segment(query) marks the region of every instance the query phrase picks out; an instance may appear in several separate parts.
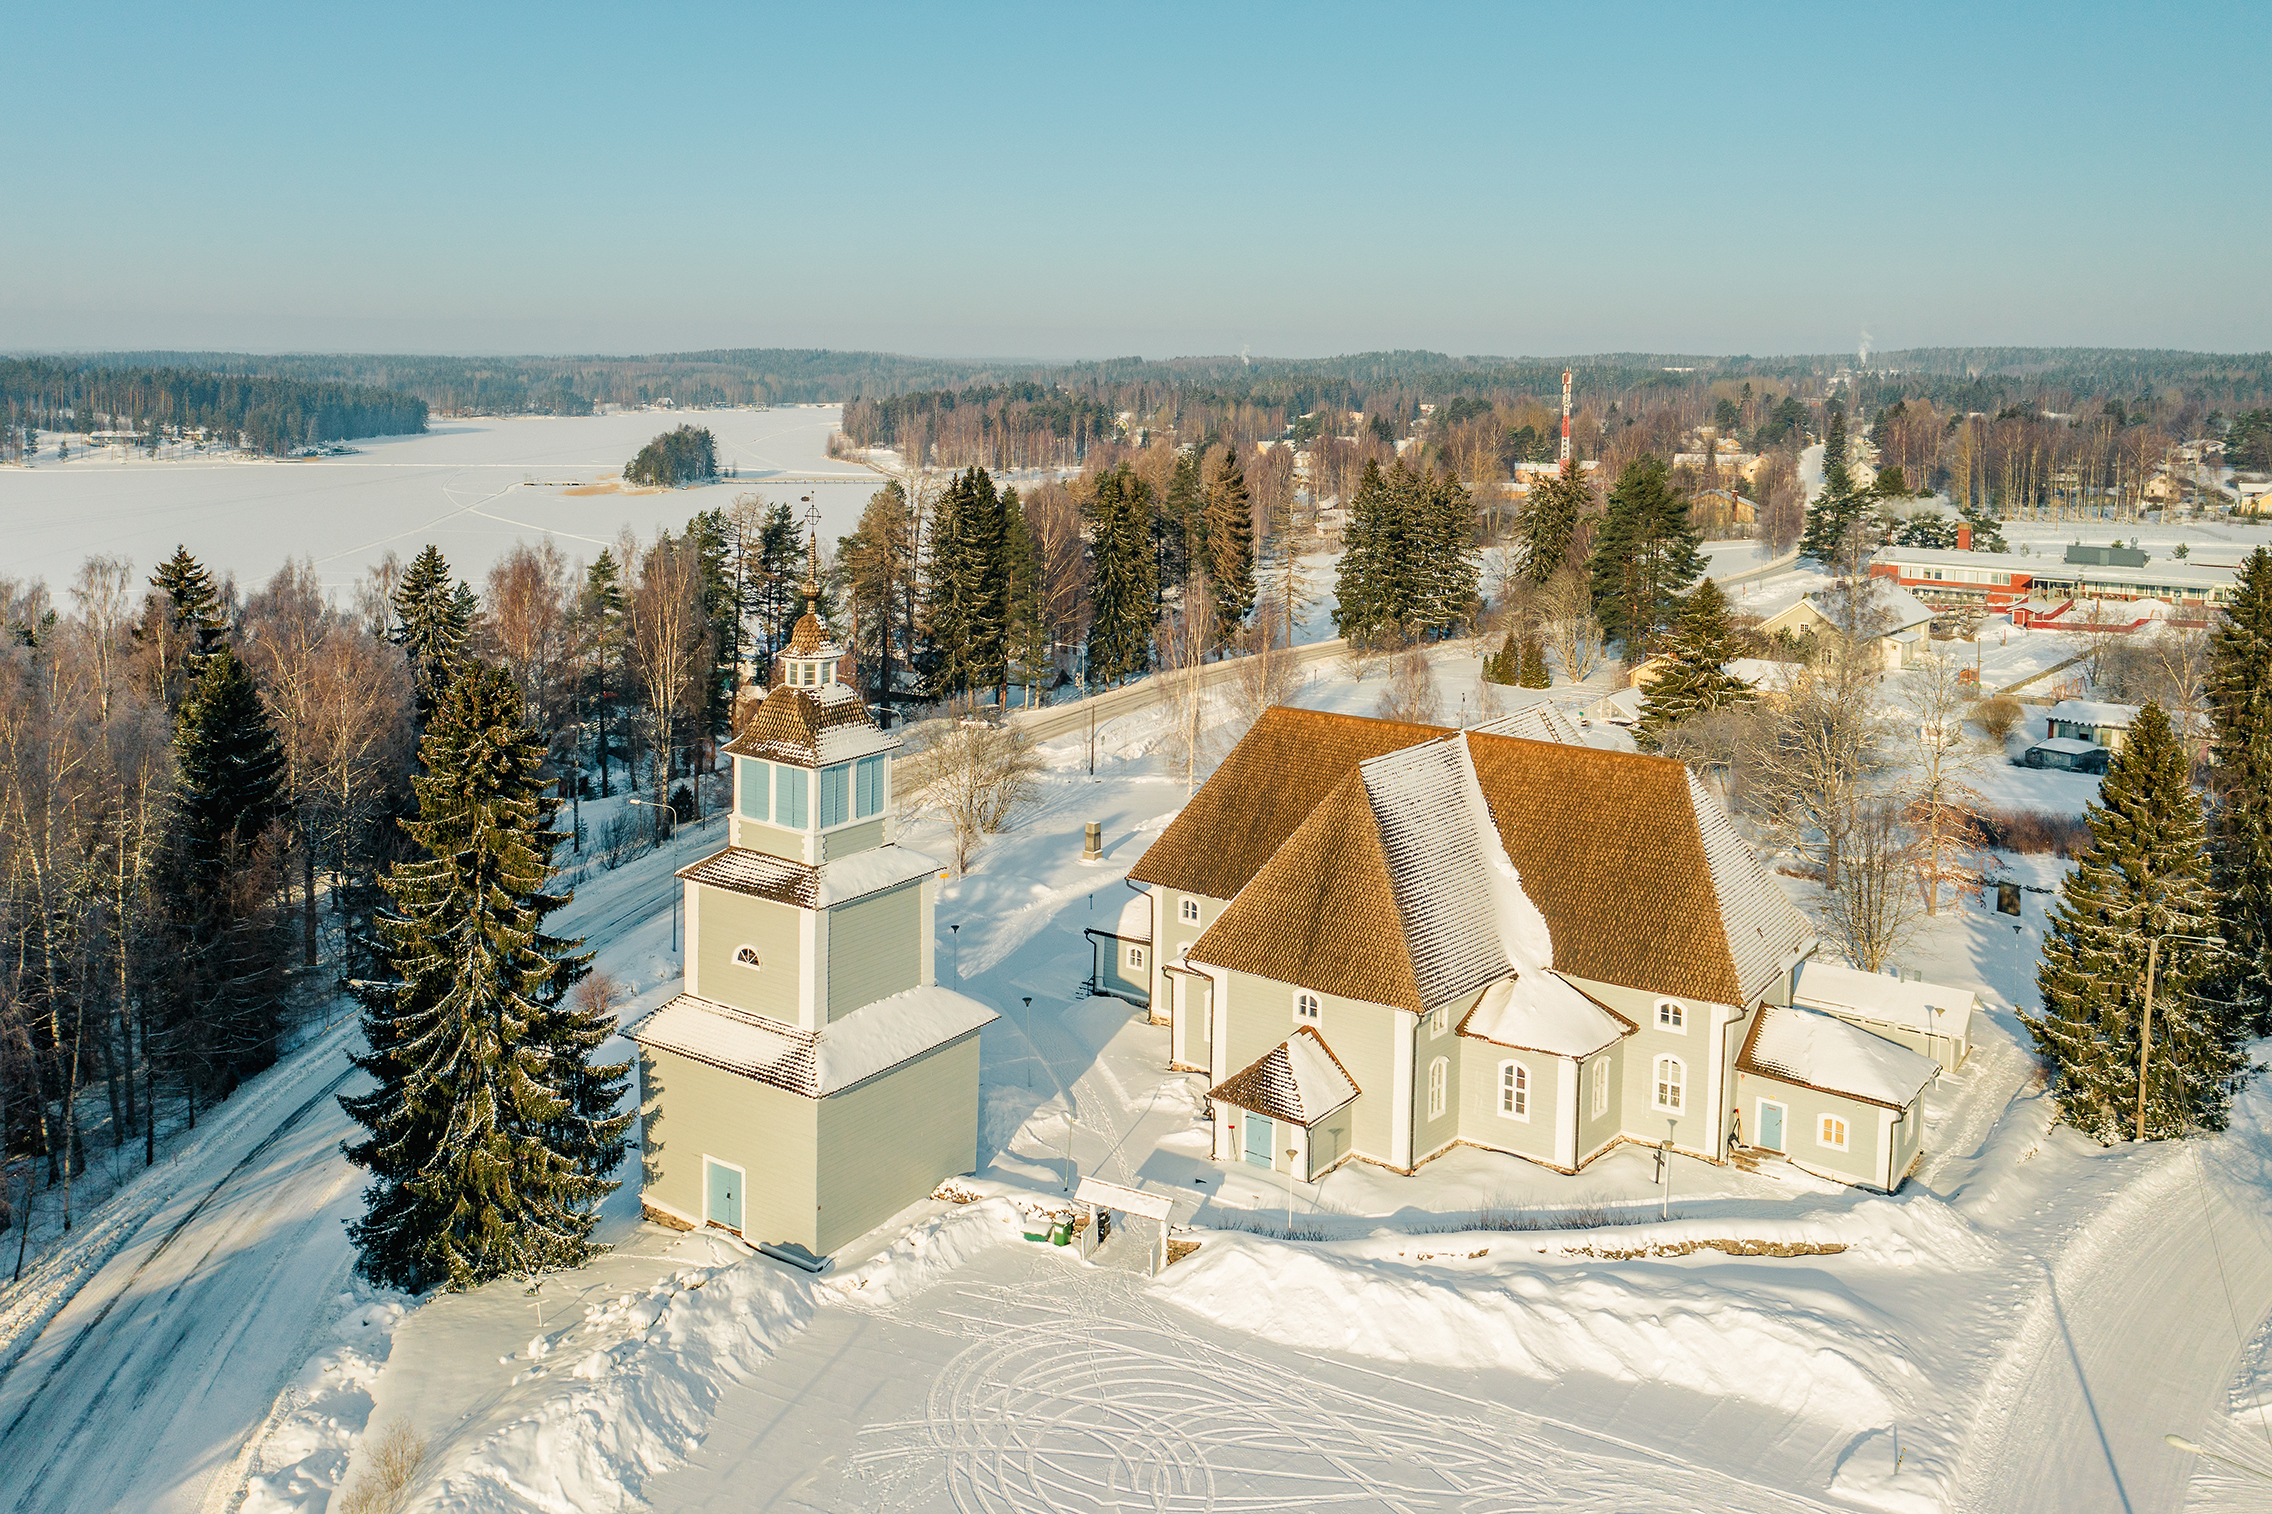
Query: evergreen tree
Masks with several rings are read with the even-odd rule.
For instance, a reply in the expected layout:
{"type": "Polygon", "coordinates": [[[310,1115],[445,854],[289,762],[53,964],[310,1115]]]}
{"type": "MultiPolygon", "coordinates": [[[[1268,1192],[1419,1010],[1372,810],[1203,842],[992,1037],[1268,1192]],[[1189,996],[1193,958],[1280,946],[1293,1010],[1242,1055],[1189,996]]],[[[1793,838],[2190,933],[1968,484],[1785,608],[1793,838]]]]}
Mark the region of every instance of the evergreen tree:
{"type": "MultiPolygon", "coordinates": [[[[1971,550],[1978,552],[2004,553],[2010,550],[2001,531],[2000,522],[1984,502],[1968,502],[1960,507],[1960,516],[1971,528],[1971,550]]],[[[2179,551],[2184,551],[2181,543],[2179,551]]]]}
{"type": "Polygon", "coordinates": [[[588,966],[589,956],[543,930],[544,919],[569,899],[549,892],[551,851],[562,838],[548,826],[558,801],[545,798],[544,745],[527,727],[518,690],[502,671],[471,663],[453,679],[421,744],[425,775],[414,779],[420,819],[404,823],[425,856],[392,867],[384,884],[398,911],[380,921],[397,981],[364,990],[366,1052],[355,1059],[379,1086],[340,1103],[370,1134],[345,1150],[372,1174],[363,1218],[349,1223],[361,1273],[374,1283],[416,1292],[577,1265],[601,1249],[590,1241],[598,1200],[613,1188],[630,1116],[615,1114],[629,1064],[592,1065],[588,1057],[613,1030],[612,1016],[567,1008],[562,996],[588,966]]]}
{"type": "Polygon", "coordinates": [[[224,1095],[240,1075],[272,1063],[286,981],[288,935],[272,897],[281,870],[272,831],[285,812],[283,753],[250,672],[225,643],[199,661],[197,676],[177,716],[175,738],[176,794],[168,825],[155,913],[161,947],[155,968],[162,1005],[160,1058],[172,1064],[190,1086],[191,1098],[213,1078],[224,1095]]]}
{"type": "Polygon", "coordinates": [[[1521,638],[1519,683],[1522,687],[1544,689],[1551,686],[1551,675],[1543,644],[1535,634],[1521,638]]]}
{"type": "Polygon", "coordinates": [[[946,699],[987,687],[1003,688],[1007,679],[1008,582],[1006,517],[1003,503],[986,471],[975,467],[956,477],[943,492],[932,522],[930,558],[925,582],[929,654],[924,666],[926,689],[932,699],[946,699]]]}
{"type": "Polygon", "coordinates": [[[1094,497],[1086,507],[1091,561],[1091,621],[1088,638],[1087,677],[1108,684],[1148,670],[1151,665],[1151,633],[1157,601],[1156,564],[1152,538],[1153,500],[1149,486],[1129,467],[1125,465],[1098,478],[1094,497]]]}
{"type": "Polygon", "coordinates": [[[1236,447],[1229,448],[1206,487],[1203,527],[1208,583],[1215,602],[1219,636],[1226,640],[1235,635],[1253,606],[1256,592],[1251,492],[1238,459],[1236,447]]]}
{"type": "Polygon", "coordinates": [[[702,733],[712,739],[730,734],[736,676],[742,656],[743,642],[738,590],[734,577],[735,544],[733,527],[723,510],[715,509],[697,514],[689,521],[684,539],[695,552],[702,583],[701,597],[711,631],[712,665],[700,691],[694,713],[702,733]]]}
{"type": "Polygon", "coordinates": [[[588,570],[578,607],[579,637],[589,659],[587,691],[595,724],[596,755],[600,773],[600,795],[612,794],[609,766],[611,717],[622,686],[614,671],[621,668],[626,631],[626,601],[619,568],[609,548],[603,548],[588,570]]]}
{"type": "Polygon", "coordinates": [[[1594,496],[1574,456],[1555,475],[1536,478],[1516,529],[1526,575],[1534,584],[1542,584],[1565,563],[1580,520],[1594,507],[1594,496]]]}
{"type": "Polygon", "coordinates": [[[1037,685],[1046,686],[1056,675],[1055,649],[1044,600],[1040,555],[1015,488],[1003,491],[1006,532],[1006,580],[1008,585],[1007,656],[1010,678],[1030,691],[1037,685]]]}
{"type": "Polygon", "coordinates": [[[1724,669],[1741,651],[1731,627],[1728,600],[1715,582],[1707,577],[1688,601],[1676,629],[1663,648],[1667,660],[1658,677],[1649,684],[1635,728],[1636,743],[1645,751],[1657,751],[1667,730],[1691,716],[1749,702],[1754,696],[1749,684],[1724,669]]]}
{"type": "Polygon", "coordinates": [[[742,572],[743,614],[756,624],[751,656],[753,678],[760,689],[770,687],[774,658],[789,639],[804,607],[799,587],[807,571],[807,543],[787,504],[776,503],[768,510],[754,543],[744,539],[742,572]]]}
{"type": "Polygon", "coordinates": [[[2218,797],[2213,840],[2214,875],[2220,898],[2220,931],[2229,948],[2221,963],[2219,996],[2238,1003],[2255,1034],[2272,1033],[2272,888],[2272,554],[2260,546],[2242,564],[2234,596],[2215,635],[2213,662],[2207,691],[2213,728],[2218,797]]]}
{"type": "Polygon", "coordinates": [[[1417,592],[1412,618],[1421,630],[1447,636],[1471,620],[1480,602],[1480,558],[1475,543],[1475,522],[1472,496],[1448,468],[1432,476],[1414,475],[1412,486],[1414,524],[1410,535],[1415,557],[1407,571],[1415,582],[1417,592]]]}
{"type": "Polygon", "coordinates": [[[167,596],[174,628],[194,638],[191,655],[199,657],[209,655],[217,648],[227,628],[218,593],[207,569],[181,545],[174,555],[158,566],[151,579],[152,585],[167,596]]]}
{"type": "Polygon", "coordinates": [[[1798,550],[1825,565],[1843,566],[1858,544],[1855,537],[1871,502],[1869,492],[1856,489],[1849,467],[1846,424],[1842,406],[1834,400],[1828,405],[1824,460],[1824,491],[1809,507],[1798,550]]]}
{"type": "Polygon", "coordinates": [[[453,583],[448,566],[439,549],[429,543],[412,562],[392,597],[399,626],[395,636],[410,660],[416,694],[417,716],[421,730],[438,707],[470,633],[476,603],[468,585],[453,583]]]}
{"type": "Polygon", "coordinates": [[[897,695],[897,673],[909,664],[894,657],[895,625],[900,621],[911,586],[914,524],[903,486],[895,479],[871,496],[855,532],[840,541],[838,560],[855,617],[857,663],[870,672],[875,699],[888,705],[897,695]]]}
{"type": "Polygon", "coordinates": [[[1606,635],[1620,640],[1627,663],[1642,662],[1679,613],[1686,591],[1702,572],[1701,540],[1689,522],[1685,500],[1673,490],[1664,460],[1645,454],[1626,464],[1611,492],[1590,565],[1592,599],[1606,635]]]}
{"type": "Polygon", "coordinates": [[[1503,638],[1499,647],[1483,660],[1482,675],[1487,682],[1510,687],[1522,685],[1528,653],[1524,639],[1511,629],[1503,638]]]}
{"type": "Polygon", "coordinates": [[[2134,1134],[2149,941],[2158,940],[2150,1065],[2146,1080],[2146,1135],[2159,1140],[2192,1128],[2223,1129],[2231,1093],[2246,1066],[2231,1017],[2204,994],[2213,969],[2213,952],[2197,942],[2172,937],[2213,935],[2219,903],[2209,882],[2200,800],[2188,783],[2189,762],[2164,710],[2149,702],[2138,715],[2086,815],[2093,841],[2063,885],[2037,976],[2043,1012],[2022,1017],[2051,1073],[2052,1092],[2067,1122],[2106,1145],[2134,1134]]]}
{"type": "Polygon", "coordinates": [[[1155,555],[1155,615],[1170,588],[1187,582],[1193,570],[1206,562],[1205,536],[1207,505],[1205,482],[1202,476],[1203,445],[1180,450],[1164,494],[1159,497],[1153,523],[1155,555]]]}
{"type": "MultiPolygon", "coordinates": [[[[1362,644],[1402,635],[1408,615],[1410,586],[1404,572],[1408,559],[1403,490],[1392,486],[1391,475],[1380,468],[1377,459],[1368,459],[1350,503],[1342,553],[1336,569],[1336,603],[1332,614],[1340,634],[1362,644]]],[[[1400,461],[1395,473],[1404,474],[1400,461]]]]}

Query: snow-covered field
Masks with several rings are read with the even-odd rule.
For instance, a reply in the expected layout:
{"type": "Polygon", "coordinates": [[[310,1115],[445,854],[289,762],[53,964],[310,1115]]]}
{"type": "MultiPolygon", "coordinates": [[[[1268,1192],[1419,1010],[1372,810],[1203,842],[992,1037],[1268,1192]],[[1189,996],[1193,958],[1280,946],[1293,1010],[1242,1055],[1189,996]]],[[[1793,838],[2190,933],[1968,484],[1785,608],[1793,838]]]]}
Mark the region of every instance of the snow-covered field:
{"type": "Polygon", "coordinates": [[[279,461],[195,456],[142,460],[114,450],[0,472],[0,575],[45,579],[58,594],[90,554],[123,554],[145,573],[180,544],[249,591],[290,558],[312,557],[325,584],[343,589],[391,550],[407,560],[429,541],[440,546],[456,573],[478,585],[489,564],[517,542],[553,537],[567,558],[589,560],[627,524],[645,539],[661,524],[678,530],[697,511],[724,507],[740,494],[757,493],[802,513],[807,493],[820,510],[824,542],[850,531],[881,476],[866,467],[826,457],[826,440],[841,414],[837,406],[637,412],[581,417],[437,418],[427,434],[354,441],[355,455],[279,461]],[[717,439],[719,463],[739,475],[695,490],[570,493],[613,478],[649,439],[680,424],[708,427],[717,439]]]}
{"type": "MultiPolygon", "coordinates": [[[[1963,900],[1931,922],[1901,962],[1984,995],[1976,1055],[1928,1094],[1925,1164],[1890,1200],[1775,1168],[1755,1174],[1679,1157],[1661,1188],[1647,1153],[1628,1147],[1569,1177],[1478,1149],[1453,1152],[1409,1180],[1357,1165],[1313,1185],[1210,1162],[1198,1078],[1165,1071],[1165,1032],[1119,1001],[1081,997],[1089,926],[1117,912],[1124,873],[1185,800],[1143,714],[1111,721],[1094,781],[1078,737],[1053,744],[1042,798],[940,900],[941,976],[1002,1010],[984,1034],[980,1170],[952,1197],[920,1203],[807,1279],[716,1233],[683,1235],[641,1223],[632,1186],[606,1204],[608,1255],[529,1294],[513,1283],[413,1302],[356,1285],[339,1220],[354,1212],[360,1176],[338,1156],[344,1036],[319,1041],[223,1106],[197,1144],[115,1204],[34,1276],[38,1310],[1,1295],[0,1506],[323,1511],[368,1470],[379,1436],[399,1422],[424,1446],[417,1507],[460,1510],[764,1507],[913,1510],[1434,1508],[2018,1510],[2244,1508],[2262,1486],[2166,1446],[2172,1430],[2245,1458],[2272,1387],[2272,1088],[2251,1089],[2226,1136],[2108,1152],[2053,1126],[2018,1025],[2062,862],[2042,855],[2002,859],[2033,891],[2017,923],[1963,900]],[[1118,1235],[1089,1259],[1022,1239],[1031,1215],[1061,1204],[1073,1170],[1175,1195],[1174,1223],[1199,1248],[1155,1281],[1143,1275],[1146,1234],[1118,1235]],[[1078,860],[1085,821],[1103,825],[1105,861],[1078,860]],[[120,1455],[117,1429],[131,1412],[136,1454],[120,1455]]],[[[677,987],[672,871],[720,842],[715,822],[613,872],[588,869],[561,926],[588,937],[641,1012],[677,987]]],[[[1369,712],[1384,680],[1337,660],[1316,664],[1299,702],[1369,712]]],[[[2093,779],[1991,767],[2032,808],[2080,809],[2093,779]]],[[[1478,705],[1476,649],[1452,643],[1435,655],[1446,720],[1478,705]]],[[[1982,645],[1983,670],[2019,666],[2008,645],[1982,645]]]]}

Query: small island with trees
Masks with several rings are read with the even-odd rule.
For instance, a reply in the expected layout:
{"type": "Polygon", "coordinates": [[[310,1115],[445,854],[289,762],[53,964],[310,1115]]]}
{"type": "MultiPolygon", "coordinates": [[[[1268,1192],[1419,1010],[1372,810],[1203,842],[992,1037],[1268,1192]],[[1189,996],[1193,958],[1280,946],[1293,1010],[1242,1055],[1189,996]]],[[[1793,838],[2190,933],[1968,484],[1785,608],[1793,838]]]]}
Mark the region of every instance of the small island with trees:
{"type": "Polygon", "coordinates": [[[683,425],[657,436],[645,446],[624,470],[625,481],[635,485],[653,487],[678,487],[694,483],[714,481],[718,476],[714,438],[708,429],[683,425]]]}

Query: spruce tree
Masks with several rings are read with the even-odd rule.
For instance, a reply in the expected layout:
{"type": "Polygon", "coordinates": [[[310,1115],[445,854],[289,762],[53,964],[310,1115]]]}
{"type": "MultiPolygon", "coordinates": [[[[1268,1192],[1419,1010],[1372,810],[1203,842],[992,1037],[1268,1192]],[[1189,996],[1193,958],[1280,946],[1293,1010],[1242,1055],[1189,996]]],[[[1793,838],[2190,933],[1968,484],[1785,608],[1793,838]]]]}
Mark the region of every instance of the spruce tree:
{"type": "Polygon", "coordinates": [[[438,707],[471,630],[475,605],[469,586],[453,583],[446,561],[437,547],[429,544],[415,557],[398,586],[392,601],[398,623],[396,639],[405,649],[413,672],[417,716],[421,729],[438,707]]]}
{"type": "Polygon", "coordinates": [[[2218,800],[2212,838],[2215,880],[2220,898],[2220,931],[2229,949],[2219,968],[2219,996],[2237,1003],[2255,1034],[2272,1033],[2272,888],[2272,554],[2260,546],[2243,563],[2234,595],[2217,632],[2207,694],[2213,728],[2218,800]]]}
{"type": "Polygon", "coordinates": [[[1509,630],[1496,650],[1483,660],[1482,676],[1485,681],[1504,686],[1521,686],[1527,662],[1527,642],[1515,631],[1509,630]]]}
{"type": "Polygon", "coordinates": [[[192,1103],[213,1077],[224,1095],[240,1075],[272,1063],[286,982],[288,937],[272,896],[281,869],[270,836],[284,812],[284,755],[249,671],[225,643],[198,661],[197,676],[178,712],[174,743],[176,787],[155,896],[155,922],[162,945],[155,966],[162,1006],[159,1055],[189,1083],[192,1103]]]}
{"type": "Polygon", "coordinates": [[[942,493],[932,521],[926,580],[927,659],[922,663],[926,689],[932,699],[946,699],[1005,684],[1008,598],[1006,521],[1003,504],[988,473],[975,467],[954,478],[942,493]]]}
{"type": "Polygon", "coordinates": [[[1742,651],[1733,634],[1727,598],[1715,582],[1707,577],[1689,599],[1674,633],[1662,649],[1667,660],[1659,675],[1648,686],[1635,727],[1636,743],[1645,751],[1657,751],[1667,730],[1693,715],[1723,709],[1752,700],[1751,686],[1724,669],[1742,651]]]}
{"type": "Polygon", "coordinates": [[[1236,633],[1253,606],[1256,592],[1251,492],[1238,459],[1236,447],[1228,448],[1206,487],[1203,529],[1209,587],[1215,602],[1219,635],[1226,640],[1236,633]]]}
{"type": "Polygon", "coordinates": [[[1006,580],[1008,585],[1007,658],[1010,678],[1030,690],[1037,685],[1046,686],[1056,675],[1055,648],[1044,597],[1040,555],[1015,488],[1003,491],[1006,532],[1006,580]]]}
{"type": "Polygon", "coordinates": [[[627,605],[619,568],[610,549],[604,546],[588,570],[578,606],[579,638],[589,660],[587,689],[595,725],[595,741],[601,796],[612,795],[609,766],[611,713],[623,687],[612,671],[621,667],[627,629],[627,605]]]}
{"type": "MultiPolygon", "coordinates": [[[[1392,638],[1402,632],[1409,584],[1403,580],[1408,558],[1402,492],[1374,459],[1368,459],[1349,507],[1342,553],[1336,569],[1336,602],[1332,614],[1339,634],[1361,644],[1392,638]]],[[[1404,473],[1400,462],[1395,472],[1400,478],[1404,473]]]]}
{"type": "Polygon", "coordinates": [[[2219,905],[2210,883],[2200,802],[2188,781],[2189,760],[2164,710],[2149,702],[2136,718],[2086,814],[2092,841],[2061,889],[2038,974],[2041,1015],[2021,1015],[2051,1073],[2051,1091],[2068,1123],[2105,1145],[2131,1136],[2135,1129],[2149,941],[2158,940],[2150,1061],[2146,1082],[2146,1136],[2157,1139],[2225,1126],[2231,1090],[2246,1068],[2231,1016],[2204,992],[2212,987],[2214,949],[2173,937],[2214,935],[2219,905]]]}
{"type": "Polygon", "coordinates": [[[600,1249],[590,1240],[600,1198],[612,1190],[631,1116],[616,1113],[629,1064],[593,1065],[589,1057],[615,1029],[611,1015],[567,1006],[565,991],[589,966],[579,944],[545,934],[542,922],[570,898],[549,891],[557,800],[545,797],[544,744],[527,727],[518,690],[502,671],[475,663],[459,669],[421,743],[425,774],[414,779],[420,818],[403,823],[425,855],[391,868],[384,885],[396,908],[380,922],[396,981],[363,990],[367,1052],[355,1059],[379,1086],[340,1103],[370,1134],[345,1150],[372,1174],[363,1219],[348,1223],[363,1276],[375,1283],[415,1292],[578,1265],[600,1249]]]}
{"type": "Polygon", "coordinates": [[[1679,614],[1686,592],[1703,570],[1700,538],[1688,521],[1686,500],[1673,490],[1665,462],[1645,454],[1624,465],[1611,492],[1590,565],[1592,599],[1606,635],[1620,640],[1627,663],[1642,662],[1679,614]]]}
{"type": "Polygon", "coordinates": [[[1516,530],[1526,576],[1535,584],[1542,584],[1566,562],[1579,522],[1595,505],[1592,491],[1573,456],[1554,475],[1535,478],[1516,530]]]}
{"type": "Polygon", "coordinates": [[[156,568],[150,583],[167,597],[174,628],[193,637],[191,655],[201,657],[214,652],[226,629],[218,592],[207,570],[179,544],[176,553],[156,568]]]}
{"type": "Polygon", "coordinates": [[[1206,491],[1202,471],[1203,445],[1180,450],[1164,493],[1158,497],[1152,525],[1155,553],[1155,616],[1170,586],[1185,584],[1193,570],[1206,565],[1206,491]]]}
{"type": "Polygon", "coordinates": [[[1868,492],[1855,489],[1847,458],[1847,433],[1843,407],[1833,400],[1827,408],[1823,492],[1807,509],[1806,524],[1799,545],[1800,552],[1826,565],[1843,566],[1855,546],[1854,536],[1871,502],[1868,492]]]}
{"type": "Polygon", "coordinates": [[[1154,506],[1151,488],[1126,464],[1098,478],[1094,496],[1085,508],[1089,529],[1092,613],[1087,646],[1087,677],[1106,684],[1147,671],[1151,665],[1151,635],[1157,602],[1156,562],[1152,532],[1154,506]]]}
{"type": "Polygon", "coordinates": [[[1520,651],[1521,660],[1519,680],[1521,687],[1543,689],[1551,687],[1551,675],[1543,643],[1535,634],[1521,638],[1520,651]]]}

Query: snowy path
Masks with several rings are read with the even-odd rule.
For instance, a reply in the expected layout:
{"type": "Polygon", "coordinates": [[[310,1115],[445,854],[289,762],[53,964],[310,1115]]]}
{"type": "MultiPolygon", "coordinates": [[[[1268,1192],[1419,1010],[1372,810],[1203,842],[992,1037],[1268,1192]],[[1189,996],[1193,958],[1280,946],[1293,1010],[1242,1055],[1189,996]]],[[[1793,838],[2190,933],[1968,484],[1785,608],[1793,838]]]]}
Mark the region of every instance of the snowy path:
{"type": "Polygon", "coordinates": [[[1148,1297],[1140,1278],[1123,1271],[1079,1266],[1035,1247],[999,1248],[893,1311],[825,1310],[746,1386],[730,1390],[693,1460],[642,1490],[654,1510],[894,1510],[1005,1514],[1071,1509],[1248,1510],[1336,1507],[1358,1511],[1526,1507],[1610,1511],[1740,1508],[1777,1514],[1825,1507],[1601,1432],[1509,1406],[1507,1384],[1456,1372],[1386,1372],[1355,1361],[1297,1352],[1214,1327],[1148,1297]]]}
{"type": "Polygon", "coordinates": [[[342,1033],[312,1047],[253,1091],[225,1135],[159,1175],[172,1189],[0,1379],[0,1507],[21,1511],[81,1509],[198,1510],[234,1491],[238,1460],[281,1387],[308,1356],[310,1338],[332,1316],[352,1255],[341,1221],[359,1207],[357,1175],[337,1151],[349,1124],[333,1096],[353,1074],[342,1033]]]}
{"type": "Polygon", "coordinates": [[[2222,1414],[2226,1390],[2241,1362],[2243,1341],[2272,1310],[2272,1234],[2264,1218],[2264,1135],[2258,1130],[2251,1141],[2219,1143],[2225,1160],[2210,1159],[2208,1142],[2192,1141],[2136,1154],[2137,1171],[2115,1201],[2089,1219],[2052,1263],[1988,1386],[1958,1479],[1954,1507],[1987,1511],[2117,1509],[2142,1513],[2183,1508],[2196,1458],[2167,1446],[2162,1437],[2172,1431],[2198,1438],[2222,1414]]]}

